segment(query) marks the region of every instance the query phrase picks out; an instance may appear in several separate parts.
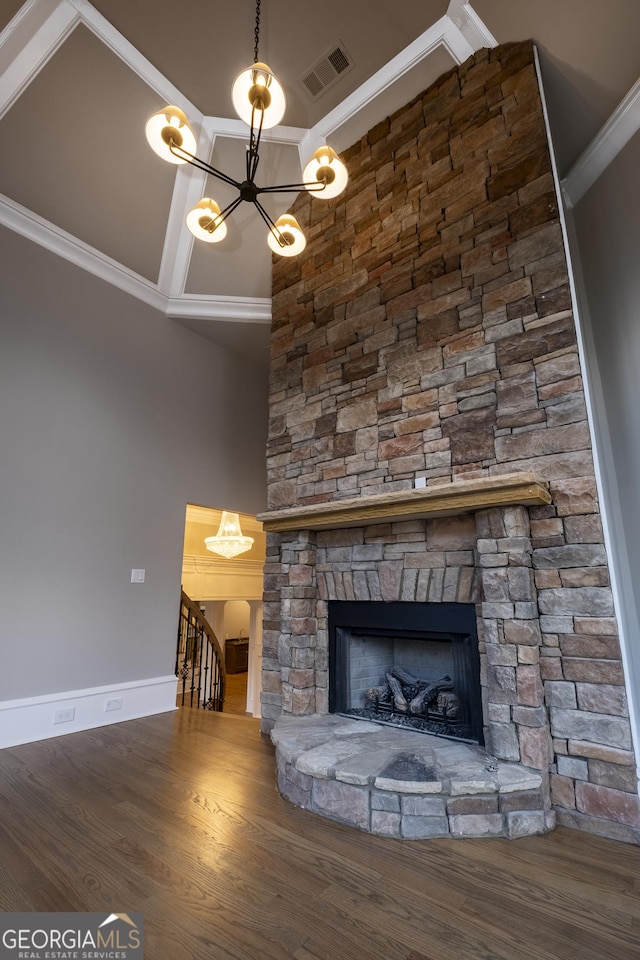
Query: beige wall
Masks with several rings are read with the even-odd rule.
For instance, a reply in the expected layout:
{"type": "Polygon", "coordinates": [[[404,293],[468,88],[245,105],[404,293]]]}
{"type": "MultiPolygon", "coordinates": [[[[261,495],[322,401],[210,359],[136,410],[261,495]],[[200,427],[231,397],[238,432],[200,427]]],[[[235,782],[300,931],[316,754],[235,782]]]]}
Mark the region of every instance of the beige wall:
{"type": "Polygon", "coordinates": [[[145,305],[6,230],[0,233],[0,282],[2,290],[0,329],[0,641],[3,652],[0,689],[1,701],[170,675],[173,671],[186,503],[215,503],[255,515],[265,507],[264,457],[266,380],[257,370],[248,377],[245,364],[145,305]],[[145,568],[145,584],[130,584],[131,568],[145,568]]]}
{"type": "Polygon", "coordinates": [[[596,425],[601,451],[600,464],[611,529],[610,547],[621,600],[620,615],[624,627],[628,689],[636,720],[636,742],[640,743],[640,593],[640,512],[638,508],[638,491],[640,487],[640,421],[638,417],[638,368],[640,361],[640,274],[638,270],[638,251],[640,247],[640,202],[638,190],[638,172],[640,161],[640,131],[629,142],[579,202],[573,213],[575,243],[573,253],[578,267],[579,291],[596,418],[596,425]]]}

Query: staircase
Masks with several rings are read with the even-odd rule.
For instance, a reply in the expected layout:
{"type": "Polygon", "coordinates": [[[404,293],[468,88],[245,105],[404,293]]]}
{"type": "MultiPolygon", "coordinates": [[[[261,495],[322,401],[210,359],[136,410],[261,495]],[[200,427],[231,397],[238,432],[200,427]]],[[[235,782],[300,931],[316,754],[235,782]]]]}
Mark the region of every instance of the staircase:
{"type": "Polygon", "coordinates": [[[175,673],[178,678],[178,705],[218,711],[222,711],[225,693],[226,675],[223,653],[217,638],[208,622],[199,608],[182,590],[181,599],[176,654],[175,673]]]}

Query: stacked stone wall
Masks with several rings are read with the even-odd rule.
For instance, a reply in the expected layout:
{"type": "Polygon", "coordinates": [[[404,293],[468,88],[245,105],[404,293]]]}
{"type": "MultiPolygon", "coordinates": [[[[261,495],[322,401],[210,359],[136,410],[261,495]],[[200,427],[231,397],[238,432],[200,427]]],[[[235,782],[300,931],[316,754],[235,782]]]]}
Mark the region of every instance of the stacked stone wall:
{"type": "MultiPolygon", "coordinates": [[[[351,177],[345,196],[326,203],[301,195],[293,208],[309,241],[302,256],[275,261],[268,456],[268,494],[270,510],[411,488],[419,476],[431,485],[528,469],[549,482],[552,504],[528,509],[528,598],[517,602],[520,615],[495,617],[494,666],[503,681],[524,687],[534,665],[543,686],[524,694],[552,739],[542,745],[542,734],[529,734],[533,751],[549,751],[552,797],[561,822],[638,841],[640,814],[623,673],[601,523],[562,233],[531,43],[484,50],[442,78],[425,94],[370,131],[344,155],[351,177]],[[518,619],[535,622],[536,645],[523,639],[525,628],[497,626],[518,619]]],[[[472,545],[425,545],[425,529],[399,524],[347,532],[358,541],[344,543],[345,532],[269,536],[265,589],[263,709],[266,727],[280,712],[305,713],[326,709],[326,658],[322,609],[328,582],[336,596],[378,591],[382,600],[415,597],[450,599],[458,590],[484,605],[516,602],[501,595],[516,581],[498,573],[518,566],[496,544],[508,538],[487,513],[472,545]],[[415,554],[428,558],[415,566],[415,554]]]]}

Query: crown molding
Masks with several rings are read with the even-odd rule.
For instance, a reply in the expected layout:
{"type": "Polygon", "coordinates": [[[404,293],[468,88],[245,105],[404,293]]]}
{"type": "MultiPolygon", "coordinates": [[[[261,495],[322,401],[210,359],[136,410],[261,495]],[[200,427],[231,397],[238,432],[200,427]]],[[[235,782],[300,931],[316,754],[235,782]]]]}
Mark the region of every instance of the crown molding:
{"type": "Polygon", "coordinates": [[[155,284],[116,261],[7,197],[0,194],[0,224],[34,242],[80,268],[154,308],[172,318],[181,319],[212,319],[233,322],[245,322],[271,324],[271,298],[258,298],[184,295],[178,298],[170,298],[161,292],[155,284]]]}
{"type": "Polygon", "coordinates": [[[259,298],[237,297],[215,295],[203,296],[188,294],[184,294],[180,297],[170,298],[166,308],[167,316],[178,319],[212,319],[239,322],[271,324],[271,298],[259,298]]]}
{"type": "MultiPolygon", "coordinates": [[[[192,505],[188,504],[186,510],[186,522],[203,523],[201,524],[215,525],[219,524],[222,512],[222,508],[211,508],[192,505]]],[[[239,513],[240,521],[243,530],[261,533],[263,532],[263,524],[257,520],[255,516],[239,513]]]]}
{"type": "Polygon", "coordinates": [[[264,564],[262,560],[245,560],[240,557],[229,560],[222,558],[209,557],[200,555],[184,554],[182,569],[184,574],[212,574],[239,577],[253,577],[262,575],[264,564]]]}
{"type": "Polygon", "coordinates": [[[212,508],[202,507],[197,505],[187,504],[186,511],[186,518],[187,522],[206,523],[219,522],[218,514],[222,511],[212,508]]]}
{"type": "Polygon", "coordinates": [[[594,139],[590,143],[562,181],[562,188],[566,206],[570,208],[574,207],[617,156],[630,140],[640,129],[640,80],[638,80],[611,115],[594,139]]]}
{"type": "Polygon", "coordinates": [[[492,48],[498,46],[498,41],[467,0],[450,0],[446,15],[460,31],[474,52],[484,47],[492,48]]]}
{"type": "Polygon", "coordinates": [[[437,49],[444,44],[446,35],[453,25],[447,16],[443,16],[420,36],[380,69],[311,128],[310,137],[313,142],[327,138],[338,129],[354,118],[357,114],[395,82],[437,49]]]}
{"type": "Polygon", "coordinates": [[[0,195],[0,223],[17,233],[31,240],[88,272],[161,311],[166,312],[167,298],[160,293],[155,284],[43,218],[4,195],[0,195]]]}
{"type": "Polygon", "coordinates": [[[366,81],[341,103],[311,128],[309,138],[312,143],[321,142],[352,119],[371,102],[440,47],[444,47],[455,62],[461,64],[483,46],[497,46],[496,40],[469,4],[452,0],[446,15],[441,18],[366,81]]]}

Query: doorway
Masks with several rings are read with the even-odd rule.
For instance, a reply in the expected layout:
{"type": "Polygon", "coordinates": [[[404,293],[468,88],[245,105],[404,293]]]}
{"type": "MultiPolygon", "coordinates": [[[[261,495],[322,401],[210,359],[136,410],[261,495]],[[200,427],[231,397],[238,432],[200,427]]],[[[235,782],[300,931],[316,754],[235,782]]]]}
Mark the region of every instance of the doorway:
{"type": "Polygon", "coordinates": [[[205,540],[217,533],[222,510],[188,504],[186,509],[182,575],[183,590],[201,608],[217,639],[224,655],[227,678],[223,710],[236,715],[260,717],[263,573],[266,553],[266,539],[260,522],[250,515],[240,514],[242,532],[254,540],[250,550],[228,560],[207,550],[205,540]]]}
{"type": "Polygon", "coordinates": [[[244,600],[228,600],[224,606],[224,644],[226,675],[226,688],[224,702],[224,712],[245,715],[247,714],[247,702],[249,655],[250,621],[250,604],[244,600]]]}

